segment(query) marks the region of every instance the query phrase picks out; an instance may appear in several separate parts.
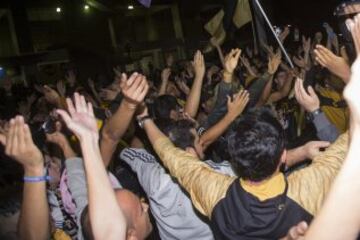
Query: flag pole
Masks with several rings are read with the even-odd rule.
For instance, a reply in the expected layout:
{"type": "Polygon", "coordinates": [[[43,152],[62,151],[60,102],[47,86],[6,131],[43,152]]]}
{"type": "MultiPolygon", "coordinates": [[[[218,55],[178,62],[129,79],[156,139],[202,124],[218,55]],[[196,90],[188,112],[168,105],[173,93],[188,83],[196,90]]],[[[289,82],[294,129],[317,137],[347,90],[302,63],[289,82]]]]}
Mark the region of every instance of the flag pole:
{"type": "Polygon", "coordinates": [[[281,49],[281,50],[285,56],[287,61],[292,69],[294,69],[294,66],[289,56],[282,43],[275,32],[271,23],[262,7],[260,3],[259,4],[259,0],[255,0],[255,1],[268,25],[277,41],[281,49]]]}

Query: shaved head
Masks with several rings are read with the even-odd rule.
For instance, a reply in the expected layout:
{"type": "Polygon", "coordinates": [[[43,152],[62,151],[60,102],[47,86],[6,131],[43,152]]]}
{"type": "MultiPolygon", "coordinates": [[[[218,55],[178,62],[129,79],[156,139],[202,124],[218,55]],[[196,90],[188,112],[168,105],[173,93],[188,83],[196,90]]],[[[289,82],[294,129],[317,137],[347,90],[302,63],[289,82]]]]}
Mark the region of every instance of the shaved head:
{"type": "Polygon", "coordinates": [[[128,234],[128,238],[141,239],[145,239],[149,235],[152,230],[152,225],[151,225],[148,213],[148,205],[141,201],[135,194],[130,191],[123,189],[115,191],[116,198],[120,207],[121,208],[126,219],[128,228],[127,230],[128,234]]]}

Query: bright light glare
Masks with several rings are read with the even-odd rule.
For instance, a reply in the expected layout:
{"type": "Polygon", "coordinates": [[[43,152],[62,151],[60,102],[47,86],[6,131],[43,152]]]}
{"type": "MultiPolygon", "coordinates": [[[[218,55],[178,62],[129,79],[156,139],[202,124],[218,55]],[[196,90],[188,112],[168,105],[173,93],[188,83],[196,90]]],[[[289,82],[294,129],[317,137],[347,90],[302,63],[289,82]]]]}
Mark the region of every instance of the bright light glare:
{"type": "Polygon", "coordinates": [[[89,9],[89,6],[88,5],[84,5],[84,9],[87,10],[89,9]]]}
{"type": "Polygon", "coordinates": [[[59,7],[57,7],[56,10],[56,12],[60,13],[61,12],[61,8],[59,7]]]}
{"type": "Polygon", "coordinates": [[[129,10],[133,10],[134,8],[134,6],[133,5],[129,5],[128,8],[129,10]]]}

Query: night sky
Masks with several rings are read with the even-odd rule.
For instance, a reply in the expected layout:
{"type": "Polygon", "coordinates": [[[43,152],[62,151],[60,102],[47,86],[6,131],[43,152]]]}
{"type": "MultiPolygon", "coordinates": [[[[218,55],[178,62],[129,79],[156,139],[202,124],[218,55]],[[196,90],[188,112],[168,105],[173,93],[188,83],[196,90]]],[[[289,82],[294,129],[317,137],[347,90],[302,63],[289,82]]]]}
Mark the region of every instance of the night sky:
{"type": "Polygon", "coordinates": [[[323,22],[328,22],[336,28],[336,20],[333,14],[335,7],[344,1],[338,0],[273,0],[269,1],[265,0],[262,0],[262,2],[271,2],[271,6],[273,10],[273,16],[278,24],[287,24],[287,23],[299,26],[304,30],[313,32],[317,29],[321,28],[323,22]]]}

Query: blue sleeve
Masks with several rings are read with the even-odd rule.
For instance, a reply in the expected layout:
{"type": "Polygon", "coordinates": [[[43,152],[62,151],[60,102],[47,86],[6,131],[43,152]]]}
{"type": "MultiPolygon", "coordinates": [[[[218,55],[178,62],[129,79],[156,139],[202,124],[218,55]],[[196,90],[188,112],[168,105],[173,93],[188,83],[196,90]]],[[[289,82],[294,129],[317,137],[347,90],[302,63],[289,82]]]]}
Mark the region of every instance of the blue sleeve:
{"type": "Polygon", "coordinates": [[[317,136],[320,140],[324,141],[328,141],[332,143],[338,138],[340,134],[336,126],[329,121],[324,113],[317,114],[314,118],[313,122],[317,131],[317,136]]]}

